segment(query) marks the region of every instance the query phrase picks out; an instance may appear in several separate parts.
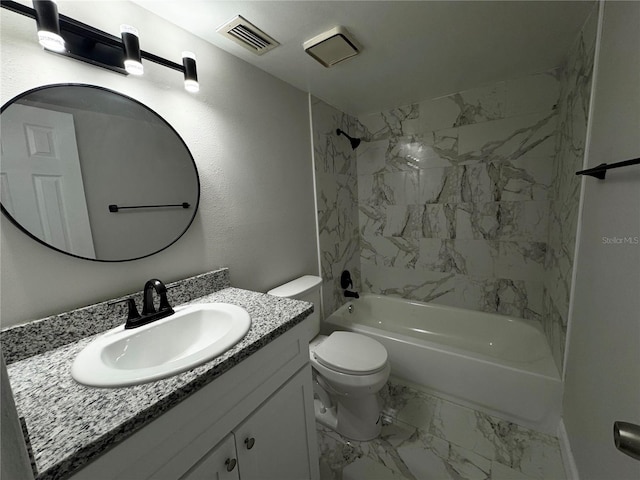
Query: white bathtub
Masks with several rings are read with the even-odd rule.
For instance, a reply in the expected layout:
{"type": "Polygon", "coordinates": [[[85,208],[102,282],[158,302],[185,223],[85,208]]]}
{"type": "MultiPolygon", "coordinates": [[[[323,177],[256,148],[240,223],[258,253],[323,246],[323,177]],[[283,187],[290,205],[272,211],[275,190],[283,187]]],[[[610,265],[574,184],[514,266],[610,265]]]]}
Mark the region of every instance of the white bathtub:
{"type": "Polygon", "coordinates": [[[360,298],[344,305],[326,319],[324,330],[347,330],[369,335],[383,344],[388,351],[393,376],[469,406],[476,407],[520,424],[555,435],[561,412],[562,383],[542,328],[535,322],[505,316],[364,293],[360,298]]]}

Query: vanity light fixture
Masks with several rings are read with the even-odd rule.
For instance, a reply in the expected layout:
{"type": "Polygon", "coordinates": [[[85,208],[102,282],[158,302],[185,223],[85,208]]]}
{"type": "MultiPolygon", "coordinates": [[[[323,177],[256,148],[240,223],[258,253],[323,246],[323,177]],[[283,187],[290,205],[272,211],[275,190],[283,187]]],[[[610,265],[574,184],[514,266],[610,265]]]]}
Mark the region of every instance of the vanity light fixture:
{"type": "Polygon", "coordinates": [[[57,3],[53,0],[34,0],[33,2],[35,13],[35,17],[37,25],[38,42],[46,49],[58,52],[62,52],[66,51],[65,42],[60,33],[60,29],[57,3]]]}
{"type": "Polygon", "coordinates": [[[199,85],[197,75],[196,61],[196,57],[194,53],[187,51],[182,52],[182,57],[184,72],[184,85],[186,90],[192,93],[195,93],[199,91],[199,85]]]}
{"type": "Polygon", "coordinates": [[[45,48],[49,52],[78,60],[123,74],[143,75],[144,69],[142,59],[179,71],[185,76],[185,88],[190,92],[195,92],[199,89],[196,70],[195,55],[191,54],[182,64],[174,62],[140,49],[137,29],[128,25],[122,25],[120,31],[121,37],[115,36],[69,17],[58,13],[57,5],[54,0],[33,0],[33,9],[14,0],[1,0],[0,7],[36,20],[39,41],[45,48]]]}
{"type": "Polygon", "coordinates": [[[141,55],[139,43],[138,30],[130,25],[122,24],[120,28],[121,35],[124,53],[124,67],[127,72],[133,75],[143,75],[144,71],[144,68],[141,61],[141,55]]]}

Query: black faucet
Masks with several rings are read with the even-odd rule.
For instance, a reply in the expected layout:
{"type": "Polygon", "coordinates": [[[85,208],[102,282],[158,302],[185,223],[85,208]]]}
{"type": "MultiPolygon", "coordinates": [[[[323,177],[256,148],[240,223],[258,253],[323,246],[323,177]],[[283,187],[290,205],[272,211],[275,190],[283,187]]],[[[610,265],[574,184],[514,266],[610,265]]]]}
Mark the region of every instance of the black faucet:
{"type": "Polygon", "coordinates": [[[167,298],[167,289],[162,281],[155,279],[148,280],[144,286],[143,299],[143,309],[141,315],[138,313],[134,299],[130,298],[111,303],[110,305],[123,302],[127,302],[128,310],[128,316],[124,328],[129,329],[136,328],[150,323],[173,314],[174,310],[170,305],[167,298]],[[160,303],[157,312],[154,305],[153,293],[154,289],[160,298],[160,303]]]}
{"type": "Polygon", "coordinates": [[[157,315],[162,313],[166,313],[165,315],[157,317],[156,319],[173,314],[174,312],[169,303],[167,297],[167,290],[163,282],[157,279],[151,279],[145,283],[143,297],[143,306],[142,317],[150,315],[157,315]],[[159,310],[156,312],[154,305],[153,294],[154,289],[160,297],[160,301],[159,310]]]}
{"type": "Polygon", "coordinates": [[[359,293],[346,290],[350,287],[353,287],[353,283],[349,270],[344,270],[341,275],[341,286],[344,290],[344,296],[348,298],[354,298],[359,299],[359,293]]]}

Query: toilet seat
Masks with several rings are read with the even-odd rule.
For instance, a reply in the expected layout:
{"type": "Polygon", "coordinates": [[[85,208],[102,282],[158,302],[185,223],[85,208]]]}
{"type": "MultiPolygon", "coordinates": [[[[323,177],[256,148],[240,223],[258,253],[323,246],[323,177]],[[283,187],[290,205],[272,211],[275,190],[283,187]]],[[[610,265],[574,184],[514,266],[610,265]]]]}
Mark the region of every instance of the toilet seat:
{"type": "Polygon", "coordinates": [[[385,368],[388,358],[387,352],[382,344],[366,336],[357,333],[338,331],[334,332],[313,350],[313,357],[318,363],[331,370],[350,375],[369,375],[379,372],[385,368]]]}

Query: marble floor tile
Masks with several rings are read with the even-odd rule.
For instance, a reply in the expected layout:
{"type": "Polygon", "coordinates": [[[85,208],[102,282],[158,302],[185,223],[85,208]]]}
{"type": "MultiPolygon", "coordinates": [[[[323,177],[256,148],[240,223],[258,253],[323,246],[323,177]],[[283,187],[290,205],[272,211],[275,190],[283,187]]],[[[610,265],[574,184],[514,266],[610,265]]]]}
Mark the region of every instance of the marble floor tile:
{"type": "Polygon", "coordinates": [[[429,434],[417,428],[411,437],[395,447],[400,458],[412,476],[405,477],[420,480],[438,480],[442,479],[463,480],[485,480],[490,478],[490,461],[467,450],[452,445],[442,439],[429,434]]]}
{"type": "Polygon", "coordinates": [[[392,421],[403,423],[423,430],[428,431],[430,427],[439,399],[425,393],[398,383],[389,383],[381,392],[381,396],[384,404],[383,415],[392,421]]]}
{"type": "MultiPolygon", "coordinates": [[[[368,458],[359,458],[352,463],[346,466],[342,472],[341,480],[381,479],[400,480],[407,478],[385,467],[381,464],[368,458]]],[[[324,480],[323,476],[320,480],[324,480]]],[[[332,478],[336,477],[327,477],[332,478]]]]}
{"type": "Polygon", "coordinates": [[[429,433],[444,439],[454,445],[458,445],[482,456],[494,460],[533,478],[546,479],[564,479],[564,469],[561,457],[558,440],[554,437],[533,431],[511,422],[442,400],[434,413],[429,433]]]}
{"type": "Polygon", "coordinates": [[[447,402],[442,401],[438,404],[429,432],[434,435],[489,459],[496,458],[498,447],[495,443],[495,438],[489,431],[490,427],[479,412],[447,402]]]}
{"type": "Polygon", "coordinates": [[[322,480],[438,480],[443,479],[466,480],[563,480],[565,475],[558,442],[556,438],[533,431],[513,423],[447,401],[407,385],[392,380],[382,391],[384,422],[381,434],[377,439],[367,442],[351,441],[322,426],[317,426],[322,480]]]}
{"type": "Polygon", "coordinates": [[[351,441],[323,427],[318,426],[318,440],[321,458],[321,480],[388,480],[402,479],[419,480],[490,480],[491,461],[463,448],[451,445],[446,441],[422,430],[398,423],[384,424],[380,437],[370,442],[361,442],[351,441]]]}
{"type": "Polygon", "coordinates": [[[412,429],[392,424],[385,424],[379,438],[372,441],[366,442],[353,441],[342,437],[337,433],[319,425],[317,426],[318,442],[320,457],[321,471],[323,475],[322,480],[340,480],[348,478],[379,479],[410,478],[407,468],[399,457],[396,449],[391,446],[390,438],[394,437],[393,444],[401,444],[406,439],[410,438],[413,433],[412,429]],[[357,478],[358,474],[363,475],[357,478]]]}
{"type": "Polygon", "coordinates": [[[491,467],[491,480],[532,480],[532,477],[527,476],[520,472],[493,460],[491,467]]]}

